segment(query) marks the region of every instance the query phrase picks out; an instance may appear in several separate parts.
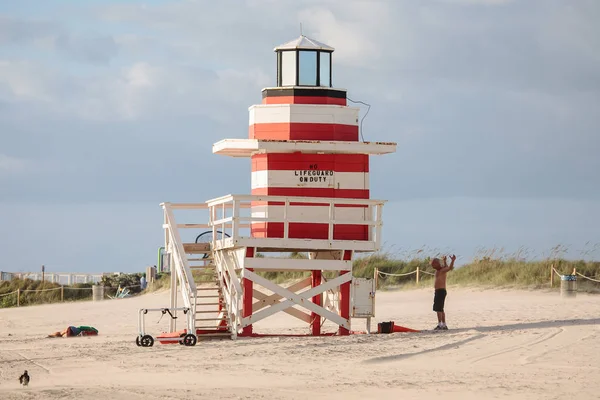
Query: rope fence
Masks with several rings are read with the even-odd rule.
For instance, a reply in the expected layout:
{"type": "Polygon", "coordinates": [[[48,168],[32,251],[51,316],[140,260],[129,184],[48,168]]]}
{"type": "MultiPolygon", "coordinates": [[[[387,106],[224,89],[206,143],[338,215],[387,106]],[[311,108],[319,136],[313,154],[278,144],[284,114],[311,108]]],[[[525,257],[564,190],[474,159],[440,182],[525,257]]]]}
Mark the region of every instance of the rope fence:
{"type": "Polygon", "coordinates": [[[418,285],[422,279],[422,274],[431,275],[431,276],[435,275],[434,273],[427,271],[422,270],[419,266],[414,271],[403,273],[390,273],[381,271],[376,267],[374,271],[374,276],[376,288],[378,287],[378,281],[379,277],[404,277],[412,275],[415,275],[415,281],[418,285]]]}
{"type": "MultiPolygon", "coordinates": [[[[64,291],[67,290],[82,290],[86,290],[93,291],[92,287],[87,287],[81,288],[75,287],[61,286],[61,287],[41,289],[18,289],[14,291],[6,293],[0,294],[0,298],[7,297],[7,296],[16,295],[16,305],[18,308],[21,304],[21,295],[27,293],[37,293],[42,292],[61,291],[60,297],[60,301],[63,302],[64,300],[64,291]]],[[[120,287],[103,286],[104,290],[109,289],[121,290],[141,287],[141,285],[129,285],[131,286],[120,287]]]]}
{"type": "MultiPolygon", "coordinates": [[[[379,277],[404,277],[412,275],[416,275],[415,284],[419,284],[422,274],[431,275],[436,275],[432,272],[421,270],[418,266],[414,271],[403,273],[390,273],[381,271],[376,267],[374,271],[374,276],[376,287],[378,287],[378,281],[379,277]]],[[[563,275],[559,273],[553,265],[551,265],[551,280],[550,284],[552,288],[554,284],[554,277],[557,276],[561,277],[566,276],[574,276],[576,275],[593,282],[600,283],[600,279],[593,279],[597,276],[589,277],[584,275],[578,272],[574,268],[572,273],[563,275]]]]}
{"type": "Polygon", "coordinates": [[[592,277],[589,277],[582,274],[576,271],[576,268],[574,268],[571,274],[560,274],[553,265],[551,265],[550,278],[550,286],[553,287],[554,285],[554,277],[557,276],[561,277],[561,279],[565,276],[580,276],[580,277],[588,280],[593,282],[600,283],[600,280],[593,278],[596,278],[596,276],[592,277]]]}
{"type": "Polygon", "coordinates": [[[578,272],[576,272],[576,274],[584,278],[594,282],[600,283],[600,280],[594,279],[590,277],[588,277],[578,272]]]}

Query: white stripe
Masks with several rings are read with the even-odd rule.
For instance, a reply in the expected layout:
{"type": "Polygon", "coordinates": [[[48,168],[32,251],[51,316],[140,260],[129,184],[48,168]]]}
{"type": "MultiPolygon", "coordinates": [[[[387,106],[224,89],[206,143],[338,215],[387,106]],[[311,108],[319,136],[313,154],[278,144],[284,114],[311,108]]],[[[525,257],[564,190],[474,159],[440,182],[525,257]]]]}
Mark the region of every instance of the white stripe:
{"type": "MultiPolygon", "coordinates": [[[[296,220],[305,220],[309,223],[316,223],[321,222],[326,224],[329,220],[329,206],[290,206],[288,209],[288,219],[296,220]]],[[[334,219],[341,221],[367,221],[368,211],[366,208],[351,207],[336,207],[334,211],[334,219]]],[[[266,205],[256,206],[251,208],[251,217],[262,218],[283,219],[284,213],[284,206],[266,205]]],[[[262,223],[267,221],[256,221],[255,223],[262,223]]]]}
{"type": "Polygon", "coordinates": [[[297,187],[318,188],[351,189],[357,189],[364,190],[369,189],[369,173],[361,172],[333,172],[333,175],[313,176],[308,173],[305,175],[303,170],[263,170],[251,172],[251,189],[268,188],[293,188],[297,187]]]}
{"type": "Polygon", "coordinates": [[[336,124],[358,126],[359,108],[334,105],[279,104],[271,104],[269,105],[255,105],[249,108],[249,125],[268,123],[313,123],[336,124]]]}

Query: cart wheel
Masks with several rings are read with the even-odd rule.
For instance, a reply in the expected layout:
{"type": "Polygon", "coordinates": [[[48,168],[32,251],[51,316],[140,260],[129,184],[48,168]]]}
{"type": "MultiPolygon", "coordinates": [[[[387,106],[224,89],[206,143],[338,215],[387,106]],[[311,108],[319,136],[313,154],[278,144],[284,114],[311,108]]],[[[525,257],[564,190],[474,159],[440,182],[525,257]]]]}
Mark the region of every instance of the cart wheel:
{"type": "Polygon", "coordinates": [[[184,339],[186,335],[187,334],[184,333],[180,334],[181,341],[180,339],[179,343],[181,345],[185,345],[184,340],[184,339]]]}
{"type": "Polygon", "coordinates": [[[195,335],[191,334],[186,334],[183,340],[185,346],[195,346],[197,342],[197,338],[195,335]]]}
{"type": "Polygon", "coordinates": [[[154,339],[149,335],[145,335],[141,338],[140,342],[142,347],[152,347],[154,343],[154,339]]]}
{"type": "Polygon", "coordinates": [[[139,334],[136,338],[136,344],[137,346],[141,346],[140,338],[139,334]]]}

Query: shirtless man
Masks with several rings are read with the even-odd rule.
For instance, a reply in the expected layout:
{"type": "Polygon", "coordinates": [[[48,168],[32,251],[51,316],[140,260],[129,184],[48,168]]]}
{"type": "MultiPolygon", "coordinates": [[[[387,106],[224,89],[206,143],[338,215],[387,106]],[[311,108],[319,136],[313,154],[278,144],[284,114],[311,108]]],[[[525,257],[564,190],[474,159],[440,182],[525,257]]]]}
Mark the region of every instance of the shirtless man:
{"type": "Polygon", "coordinates": [[[456,257],[457,256],[453,255],[450,257],[451,261],[449,267],[447,264],[447,258],[445,255],[442,260],[434,258],[431,263],[432,267],[436,270],[435,275],[435,282],[434,286],[435,290],[433,309],[437,314],[438,320],[438,324],[434,330],[448,330],[445,319],[444,304],[447,293],[446,288],[446,280],[448,271],[453,270],[456,257]],[[443,259],[443,265],[441,264],[443,259]]]}

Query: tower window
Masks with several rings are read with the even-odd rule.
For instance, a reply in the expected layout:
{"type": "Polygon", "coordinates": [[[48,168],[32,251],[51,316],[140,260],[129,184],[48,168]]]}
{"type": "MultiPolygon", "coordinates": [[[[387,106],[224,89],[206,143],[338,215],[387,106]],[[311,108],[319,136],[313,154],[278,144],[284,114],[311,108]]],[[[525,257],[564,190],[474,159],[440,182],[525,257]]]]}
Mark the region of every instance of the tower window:
{"type": "Polygon", "coordinates": [[[281,86],[296,86],[296,51],[282,51],[281,54],[281,86]]]}
{"type": "Polygon", "coordinates": [[[317,75],[317,58],[318,54],[317,51],[305,50],[299,50],[299,86],[318,86],[317,75]]]}
{"type": "Polygon", "coordinates": [[[331,87],[331,52],[319,52],[320,61],[319,64],[319,77],[320,79],[319,86],[331,87]]]}

